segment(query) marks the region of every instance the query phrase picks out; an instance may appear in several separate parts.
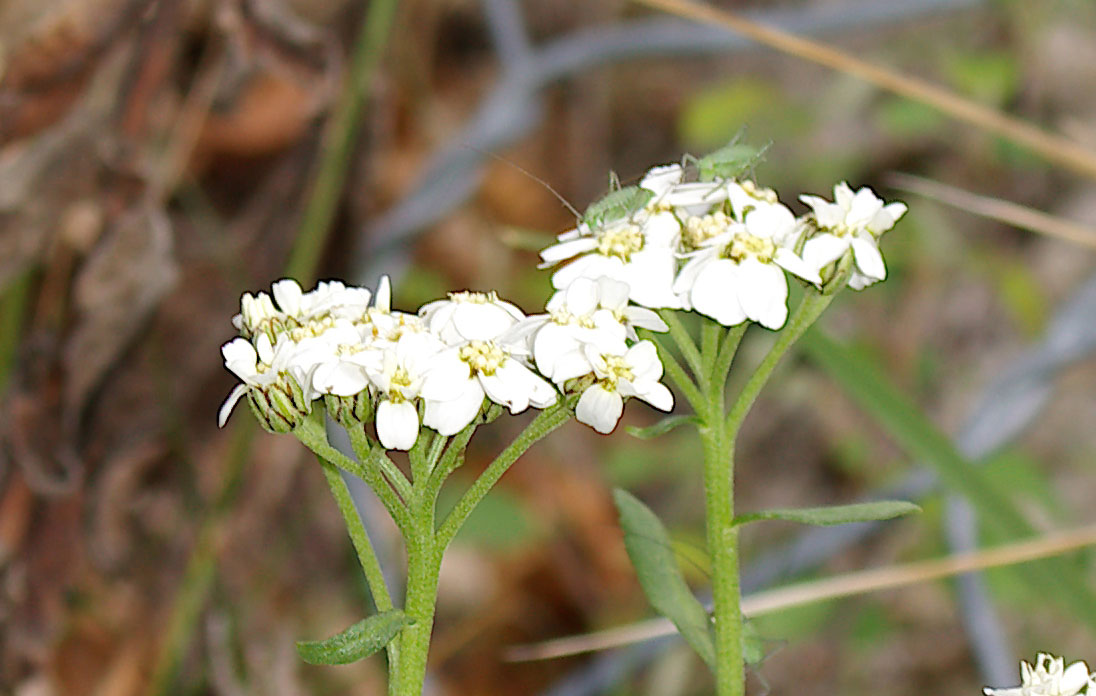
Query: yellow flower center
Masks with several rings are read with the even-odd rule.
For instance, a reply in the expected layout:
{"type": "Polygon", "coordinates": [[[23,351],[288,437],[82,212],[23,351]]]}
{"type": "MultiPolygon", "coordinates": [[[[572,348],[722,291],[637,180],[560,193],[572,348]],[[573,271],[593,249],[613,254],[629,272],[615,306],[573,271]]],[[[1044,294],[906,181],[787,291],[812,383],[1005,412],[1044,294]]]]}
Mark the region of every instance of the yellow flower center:
{"type": "Polygon", "coordinates": [[[470,366],[474,373],[492,376],[503,364],[507,357],[503,350],[491,341],[473,340],[459,350],[459,358],[470,366]]]}
{"type": "Polygon", "coordinates": [[[550,312],[550,320],[554,323],[561,326],[578,326],[582,328],[593,329],[595,326],[592,317],[575,315],[565,310],[558,309],[550,312]]]}
{"type": "Polygon", "coordinates": [[[634,381],[634,374],[632,370],[628,365],[623,356],[607,355],[604,358],[606,362],[606,368],[607,375],[597,380],[601,385],[611,391],[616,391],[618,380],[623,379],[629,381],[634,381]]]}
{"type": "Polygon", "coordinates": [[[708,240],[726,232],[731,222],[730,218],[722,210],[702,216],[690,216],[686,221],[682,236],[683,241],[688,248],[699,249],[708,240]]]}
{"type": "Polygon", "coordinates": [[[640,227],[629,223],[615,226],[602,232],[598,240],[598,251],[601,255],[618,257],[626,263],[630,260],[631,254],[640,251],[643,247],[643,235],[640,227]]]}
{"type": "Polygon", "coordinates": [[[388,395],[389,400],[395,403],[401,403],[406,401],[402,390],[412,386],[412,380],[410,375],[404,367],[400,366],[395,368],[389,384],[388,395]]]}
{"type": "Polygon", "coordinates": [[[736,233],[732,242],[724,251],[724,256],[739,263],[750,257],[756,258],[763,263],[771,263],[776,251],[776,246],[772,240],[755,236],[744,231],[736,233]]]}
{"type": "Polygon", "coordinates": [[[448,294],[450,300],[456,302],[467,302],[477,304],[491,304],[499,301],[496,291],[491,291],[487,293],[466,291],[460,292],[452,292],[448,294]]]}

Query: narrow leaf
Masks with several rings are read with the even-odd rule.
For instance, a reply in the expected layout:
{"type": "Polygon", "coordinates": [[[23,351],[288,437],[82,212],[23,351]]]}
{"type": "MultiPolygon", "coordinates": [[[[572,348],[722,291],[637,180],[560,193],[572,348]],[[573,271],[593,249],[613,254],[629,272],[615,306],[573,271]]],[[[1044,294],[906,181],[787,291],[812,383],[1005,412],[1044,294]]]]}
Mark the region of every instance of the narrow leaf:
{"type": "Polygon", "coordinates": [[[662,524],[654,513],[638,499],[622,489],[615,489],[614,497],[624,535],[625,546],[645,594],[657,612],[670,619],[685,640],[714,671],[715,651],[709,618],[706,611],[688,588],[672,551],[669,538],[662,524]]]}
{"type": "Polygon", "coordinates": [[[642,440],[652,439],[667,433],[676,428],[687,423],[695,423],[699,422],[696,416],[686,415],[676,415],[667,417],[648,427],[626,426],[625,430],[629,435],[642,440]]]}
{"type": "Polygon", "coordinates": [[[340,633],[323,641],[297,641],[296,646],[299,655],[305,662],[318,665],[336,665],[347,664],[364,658],[384,648],[402,628],[414,622],[402,610],[391,610],[370,617],[357,623],[340,633]]]}
{"type": "Polygon", "coordinates": [[[910,502],[889,500],[839,506],[792,509],[775,509],[735,516],[734,524],[739,525],[761,520],[781,520],[820,526],[828,526],[868,521],[885,520],[921,511],[920,507],[910,502]]]}
{"type": "MultiPolygon", "coordinates": [[[[806,333],[800,343],[811,359],[821,367],[839,384],[843,391],[883,428],[909,455],[936,472],[945,485],[968,499],[978,512],[980,520],[1004,538],[1015,539],[1034,534],[1034,528],[1010,497],[1001,493],[981,468],[973,466],[956,448],[953,442],[925,417],[920,408],[901,392],[870,357],[834,341],[815,328],[806,333]]],[[[1027,577],[1029,591],[1040,597],[1051,596],[1091,627],[1096,627],[1096,595],[1080,575],[1067,569],[1058,558],[1018,567],[1027,577]]]]}

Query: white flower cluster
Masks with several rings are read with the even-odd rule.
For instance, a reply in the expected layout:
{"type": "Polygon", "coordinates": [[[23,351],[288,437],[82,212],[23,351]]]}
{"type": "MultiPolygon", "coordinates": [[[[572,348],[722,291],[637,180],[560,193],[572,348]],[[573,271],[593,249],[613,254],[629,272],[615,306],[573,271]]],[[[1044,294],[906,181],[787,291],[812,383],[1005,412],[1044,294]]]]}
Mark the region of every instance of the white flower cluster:
{"type": "Polygon", "coordinates": [[[996,689],[987,687],[983,689],[984,696],[1096,696],[1096,675],[1089,672],[1087,664],[1082,661],[1075,661],[1067,667],[1062,658],[1040,652],[1034,665],[1021,661],[1021,674],[1022,682],[1019,687],[996,689]]]}
{"type": "Polygon", "coordinates": [[[327,397],[329,405],[346,405],[359,421],[374,416],[377,440],[387,449],[411,449],[423,424],[446,436],[457,434],[480,414],[486,399],[519,414],[530,406],[544,408],[556,402],[561,391],[580,394],[576,418],[602,432],[611,432],[620,417],[624,398],[635,396],[667,411],[672,407],[672,394],[659,381],[663,370],[652,342],[637,340],[633,327],[667,328],[652,311],[628,305],[628,286],[608,279],[582,281],[550,300],[547,314],[527,318],[517,306],[499,299],[495,293],[460,292],[423,306],[415,315],[392,310],[390,286],[386,277],[374,297],[367,289],[330,281],[305,294],[293,279],[275,282],[271,293],[245,294],[233,323],[242,335],[221,347],[226,367],[241,379],[220,410],[219,422],[222,426],[237,402],[246,396],[263,425],[274,432],[288,432],[310,411],[314,400],[327,397]]]}
{"type": "Polygon", "coordinates": [[[552,275],[554,288],[565,289],[576,279],[609,277],[629,285],[629,300],[648,308],[692,309],[730,327],[749,320],[774,330],[786,323],[788,288],[785,271],[820,287],[832,272],[831,268],[851,250],[853,264],[847,284],[858,290],[887,276],[877,240],[907,211],[903,203],[884,204],[868,187],[854,191],[843,182],[834,187],[834,203],[808,194],[800,198],[812,211],[797,219],[773,192],[754,183],[708,173],[703,181],[686,181],[683,166],[669,165],[650,169],[638,186],[613,192],[593,208],[575,228],[558,236],[558,243],[541,251],[545,267],[573,258],[552,275]]]}

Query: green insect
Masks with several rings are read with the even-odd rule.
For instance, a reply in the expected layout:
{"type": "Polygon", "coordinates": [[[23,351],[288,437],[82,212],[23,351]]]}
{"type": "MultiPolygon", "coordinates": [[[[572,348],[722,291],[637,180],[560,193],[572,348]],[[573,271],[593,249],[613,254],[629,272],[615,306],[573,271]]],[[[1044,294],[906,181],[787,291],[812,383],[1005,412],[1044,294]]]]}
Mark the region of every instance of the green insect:
{"type": "Polygon", "coordinates": [[[698,171],[698,177],[700,181],[711,181],[718,178],[727,179],[732,179],[753,168],[763,159],[768,145],[758,148],[737,142],[737,137],[727,145],[698,159],[690,156],[685,156],[686,164],[695,164],[698,171]]]}
{"type": "Polygon", "coordinates": [[[610,192],[600,199],[590,204],[586,209],[581,220],[590,227],[597,227],[605,224],[631,215],[642,209],[650,201],[654,194],[650,191],[636,186],[621,187],[618,178],[613,174],[610,178],[610,192]]]}

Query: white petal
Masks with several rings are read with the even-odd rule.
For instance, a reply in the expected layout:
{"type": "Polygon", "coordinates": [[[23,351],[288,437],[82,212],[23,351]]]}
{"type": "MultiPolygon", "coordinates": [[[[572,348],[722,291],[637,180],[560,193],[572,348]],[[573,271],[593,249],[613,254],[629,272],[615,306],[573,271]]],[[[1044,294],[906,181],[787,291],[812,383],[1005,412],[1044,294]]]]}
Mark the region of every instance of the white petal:
{"type": "Polygon", "coordinates": [[[559,289],[567,288],[577,278],[584,277],[594,279],[604,275],[618,279],[622,279],[623,262],[618,257],[609,257],[596,253],[583,256],[562,267],[553,274],[551,281],[554,288],[559,289]]]}
{"type": "Polygon", "coordinates": [[[611,392],[595,384],[587,389],[580,398],[576,407],[576,419],[590,426],[600,433],[607,434],[614,430],[622,414],[623,408],[623,398],[615,392],[611,392]]]}
{"type": "Polygon", "coordinates": [[[292,316],[300,316],[302,308],[302,299],[303,295],[302,290],[298,283],[292,279],[283,279],[273,284],[272,287],[273,296],[282,312],[292,316]]]}
{"type": "Polygon", "coordinates": [[[852,246],[856,265],[860,272],[871,278],[882,280],[886,278],[886,268],[882,257],[876,244],[872,241],[857,237],[852,240],[852,246]]]}
{"type": "Polygon", "coordinates": [[[385,399],[378,406],[376,416],[376,427],[380,443],[387,449],[408,450],[413,447],[419,433],[419,423],[417,409],[413,403],[406,401],[398,403],[385,399]]]}
{"type": "Polygon", "coordinates": [[[453,325],[462,337],[467,340],[492,340],[516,323],[515,318],[506,310],[493,304],[483,304],[471,302],[462,302],[457,305],[452,317],[453,325]]]}
{"type": "Polygon", "coordinates": [[[727,259],[718,259],[706,265],[697,276],[690,292],[690,300],[695,310],[714,319],[725,326],[732,326],[742,323],[747,317],[738,299],[738,270],[735,263],[727,259]]]}
{"type": "Polygon", "coordinates": [[[812,283],[820,284],[822,281],[816,269],[802,259],[789,249],[783,248],[778,248],[774,256],[775,263],[786,270],[812,283]]]}
{"type": "Polygon", "coordinates": [[[625,320],[628,324],[637,328],[641,328],[656,332],[666,332],[669,330],[667,325],[656,312],[642,307],[630,306],[624,308],[623,313],[625,320]]]}
{"type": "Polygon", "coordinates": [[[819,270],[829,265],[841,257],[849,247],[849,240],[827,233],[823,233],[809,239],[805,244],[803,249],[802,258],[810,268],[819,270]]]}
{"type": "Polygon", "coordinates": [[[794,230],[796,223],[795,218],[789,209],[780,204],[761,204],[746,215],[745,222],[747,230],[753,236],[781,241],[785,238],[794,230]]]}
{"type": "Polygon", "coordinates": [[[673,186],[682,180],[684,172],[681,166],[676,164],[653,167],[648,171],[640,182],[639,187],[653,192],[656,199],[671,190],[673,186]]]}
{"type": "Polygon", "coordinates": [[[467,388],[456,398],[448,401],[426,401],[423,423],[446,436],[451,436],[463,430],[478,414],[485,396],[484,391],[478,380],[470,380],[465,383],[467,388]]]}
{"type": "Polygon", "coordinates": [[[492,375],[480,375],[479,380],[488,397],[496,403],[507,406],[512,414],[521,412],[528,408],[532,385],[531,381],[527,378],[533,376],[529,370],[514,360],[508,360],[492,375]]]}
{"type": "Polygon", "coordinates": [[[598,303],[601,307],[614,310],[618,310],[625,307],[627,303],[630,289],[626,283],[604,276],[597,280],[598,303]]]}
{"type": "Polygon", "coordinates": [[[883,207],[883,203],[869,187],[863,187],[857,191],[851,202],[845,222],[851,227],[861,228],[867,225],[883,207]]]}
{"type": "Polygon", "coordinates": [[[237,384],[229,395],[219,410],[218,417],[218,428],[223,427],[236,404],[248,391],[247,385],[243,384],[237,384]]]}
{"type": "Polygon", "coordinates": [[[1064,670],[1061,678],[1060,689],[1063,696],[1073,696],[1081,691],[1087,684],[1089,680],[1089,674],[1087,664],[1081,660],[1072,664],[1064,670]]]}
{"type": "Polygon", "coordinates": [[[312,383],[317,390],[324,393],[329,393],[339,396],[351,396],[359,393],[368,387],[368,380],[363,369],[355,364],[340,361],[319,366],[313,374],[312,383]]]}
{"type": "Polygon", "coordinates": [[[626,396],[634,396],[645,401],[654,407],[667,412],[673,409],[674,400],[672,392],[664,385],[656,381],[637,384],[631,384],[624,380],[619,383],[621,393],[626,396]]]}
{"type": "MultiPolygon", "coordinates": [[[[564,296],[566,311],[577,316],[582,316],[592,313],[598,304],[598,280],[591,278],[578,278],[566,288],[564,296]]],[[[625,293],[627,293],[627,285],[625,284],[625,293]]]]}
{"type": "Polygon", "coordinates": [[[788,291],[787,282],[782,270],[777,265],[761,263],[755,259],[747,259],[739,265],[738,299],[747,317],[771,329],[778,329],[785,323],[787,316],[787,299],[788,291]]]}
{"type": "Polygon", "coordinates": [[[384,312],[391,312],[391,285],[389,276],[383,275],[380,280],[377,291],[374,297],[374,307],[384,312]]]}
{"type": "Polygon", "coordinates": [[[597,247],[597,243],[596,239],[589,237],[582,237],[562,242],[548,247],[540,252],[540,256],[545,264],[552,264],[592,250],[597,247]]]}
{"type": "Polygon", "coordinates": [[[653,309],[666,308],[680,308],[680,301],[673,291],[674,275],[676,260],[671,249],[667,247],[654,247],[645,249],[632,255],[631,262],[624,267],[625,275],[622,279],[630,285],[630,299],[637,304],[653,309]]]}

